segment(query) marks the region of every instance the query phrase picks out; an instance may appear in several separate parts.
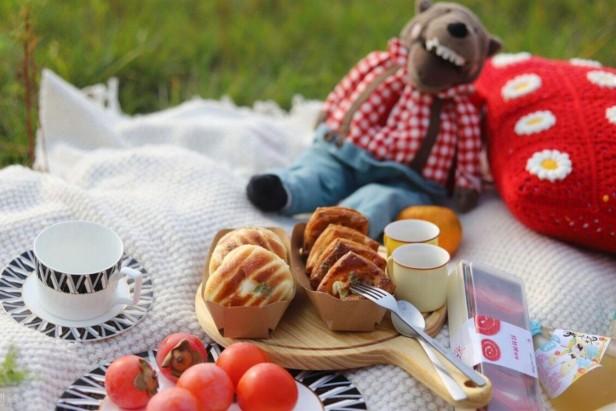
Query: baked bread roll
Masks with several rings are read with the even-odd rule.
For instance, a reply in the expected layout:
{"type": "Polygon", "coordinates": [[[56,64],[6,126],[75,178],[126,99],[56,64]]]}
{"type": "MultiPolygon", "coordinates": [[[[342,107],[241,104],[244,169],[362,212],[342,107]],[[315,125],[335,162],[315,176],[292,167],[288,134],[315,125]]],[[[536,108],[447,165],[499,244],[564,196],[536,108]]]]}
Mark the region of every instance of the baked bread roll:
{"type": "Polygon", "coordinates": [[[356,300],[356,299],[364,298],[354,294],[350,291],[351,284],[358,282],[374,286],[393,293],[395,289],[394,285],[384,271],[368,260],[353,252],[348,252],[333,265],[327,273],[319,285],[317,291],[325,292],[330,294],[343,300],[356,300]]]}
{"type": "Polygon", "coordinates": [[[320,256],[310,277],[312,287],[316,288],[332,266],[341,258],[346,254],[351,251],[358,255],[363,257],[370,261],[382,270],[386,268],[386,260],[371,248],[347,239],[340,238],[333,241],[320,256]]]}
{"type": "Polygon", "coordinates": [[[215,272],[225,258],[231,251],[240,246],[249,244],[259,246],[267,250],[271,251],[279,257],[286,261],[287,255],[287,250],[282,240],[272,231],[268,229],[255,227],[242,228],[231,231],[224,235],[218,242],[211,256],[209,266],[209,274],[215,272]]]}
{"type": "Polygon", "coordinates": [[[308,256],[314,244],[322,232],[331,224],[336,224],[348,227],[356,230],[365,235],[368,233],[368,222],[367,218],[357,211],[349,208],[339,207],[323,207],[317,208],[310,218],[306,226],[304,234],[303,254],[308,256]]]}
{"type": "Polygon", "coordinates": [[[292,299],[295,292],[295,284],[288,265],[285,261],[272,252],[256,245],[241,245],[230,252],[224,259],[222,263],[214,272],[210,274],[205,286],[204,299],[224,306],[262,306],[272,303],[292,299]]]}
{"type": "Polygon", "coordinates": [[[306,270],[309,275],[311,274],[317,262],[322,254],[329,245],[338,238],[347,239],[359,244],[366,246],[375,251],[377,251],[379,247],[379,243],[358,231],[338,224],[330,224],[321,234],[317,239],[313,246],[307,259],[306,270]]]}

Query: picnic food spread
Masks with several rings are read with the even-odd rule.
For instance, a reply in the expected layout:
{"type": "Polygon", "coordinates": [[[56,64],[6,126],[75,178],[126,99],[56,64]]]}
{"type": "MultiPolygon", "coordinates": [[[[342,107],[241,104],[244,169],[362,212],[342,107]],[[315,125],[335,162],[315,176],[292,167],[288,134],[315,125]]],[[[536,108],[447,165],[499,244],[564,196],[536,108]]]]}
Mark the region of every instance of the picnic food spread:
{"type": "MultiPolygon", "coordinates": [[[[304,223],[296,226],[291,243],[282,230],[275,228],[251,227],[222,230],[213,240],[201,290],[197,294],[197,301],[204,301],[213,318],[223,310],[221,332],[238,317],[269,325],[269,333],[253,335],[247,326],[243,337],[253,338],[252,342],[235,343],[233,332],[224,340],[229,346],[213,365],[202,341],[196,336],[185,333],[174,333],[162,340],[155,355],[149,360],[139,355],[125,355],[112,362],[106,370],[105,381],[106,396],[101,402],[101,410],[132,409],[159,410],[227,410],[235,401],[242,410],[293,410],[299,402],[298,389],[292,376],[283,368],[270,362],[270,355],[277,355],[280,346],[263,344],[257,341],[277,340],[277,322],[282,321],[284,333],[288,333],[289,321],[296,322],[316,307],[323,323],[310,322],[318,339],[337,337],[342,333],[373,330],[374,335],[361,333],[362,345],[372,352],[370,346],[392,338],[408,338],[407,345],[416,337],[406,331],[395,331],[383,340],[391,328],[390,321],[380,324],[385,312],[378,297],[391,296],[399,284],[389,266],[401,255],[416,255],[416,260],[401,260],[410,267],[428,267],[432,264],[428,250],[439,250],[448,256],[447,252],[437,246],[440,237],[425,236],[422,243],[408,243],[395,249],[386,260],[383,255],[385,248],[367,236],[367,219],[355,210],[335,206],[321,208],[304,223]],[[356,315],[352,326],[332,325],[351,312],[356,315]],[[278,318],[270,324],[268,309],[282,303],[276,310],[278,318]],[[308,298],[296,296],[296,281],[306,294],[308,298]],[[294,313],[294,320],[284,320],[286,308],[294,313]],[[336,304],[327,308],[328,298],[336,304]],[[307,261],[313,261],[310,271],[307,267],[307,261]],[[251,311],[232,312],[236,309],[251,311]]],[[[525,409],[540,409],[535,360],[522,284],[507,275],[479,265],[462,263],[449,282],[447,299],[452,350],[467,364],[473,366],[489,378],[477,387],[469,388],[460,373],[468,373],[451,359],[444,369],[427,344],[421,346],[430,360],[406,365],[405,369],[419,378],[424,378],[427,385],[453,404],[476,407],[488,404],[488,410],[512,409],[523,403],[525,409]]],[[[339,358],[330,348],[328,356],[344,369],[354,362],[339,358]]],[[[401,312],[396,312],[396,320],[413,327],[413,322],[401,312]]],[[[286,364],[290,357],[281,353],[276,359],[286,364]]],[[[402,225],[403,229],[421,229],[421,225],[402,225]]],[[[406,304],[420,303],[412,294],[406,304]]],[[[413,356],[423,355],[416,345],[413,356]]],[[[609,339],[601,336],[604,346],[609,345],[609,339]]],[[[393,362],[402,360],[398,354],[393,362]]]]}
{"type": "MultiPolygon", "coordinates": [[[[602,405],[616,399],[612,392],[601,387],[613,366],[616,348],[611,338],[559,329],[532,330],[523,284],[513,276],[479,264],[462,261],[451,275],[448,269],[450,254],[459,250],[463,229],[453,209],[431,205],[451,188],[460,211],[475,206],[481,184],[479,112],[468,97],[485,61],[491,64],[478,84],[489,97],[489,128],[508,140],[492,139],[491,153],[496,183],[513,211],[530,226],[563,239],[613,251],[609,182],[603,175],[608,168],[586,167],[575,141],[562,140],[563,147],[544,147],[528,157],[524,138],[535,137],[529,144],[553,144],[553,132],[570,125],[565,111],[540,94],[556,86],[550,72],[562,72],[585,93],[600,94],[603,105],[616,85],[616,73],[584,62],[556,63],[523,56],[486,60],[501,47],[469,10],[461,6],[417,0],[417,15],[384,52],[374,52],[359,63],[328,96],[314,146],[290,168],[252,177],[247,189],[248,198],[261,210],[293,214],[312,212],[306,223],[297,223],[291,237],[279,227],[243,227],[220,230],[212,242],[194,302],[197,319],[210,338],[228,347],[220,354],[194,335],[179,331],[162,339],[156,352],[128,353],[103,366],[104,396],[94,399],[101,410],[191,411],[280,411],[324,409],[329,395],[320,398],[313,384],[302,385],[287,368],[296,367],[303,370],[342,369],[386,363],[398,365],[456,407],[492,410],[540,410],[539,380],[556,407],[602,405]],[[588,202],[587,214],[558,216],[543,205],[548,217],[531,209],[545,199],[570,199],[583,191],[585,181],[601,194],[588,202]],[[443,325],[448,315],[451,351],[432,338],[443,325]],[[512,175],[510,166],[523,162],[525,173],[512,175]],[[543,108],[525,114],[519,108],[543,108]]],[[[11,266],[33,266],[26,276],[14,273],[20,302],[31,310],[39,332],[80,342],[113,337],[141,320],[153,299],[148,274],[125,253],[120,236],[102,225],[71,220],[48,227],[35,239],[33,250],[24,252],[11,266]],[[147,302],[141,316],[131,316],[130,308],[138,307],[147,302]],[[109,334],[110,322],[124,325],[109,334]]],[[[87,384],[102,380],[99,368],[84,378],[86,388],[70,403],[59,400],[59,409],[78,409],[95,390],[87,384]]],[[[608,106],[600,124],[610,134],[609,124],[616,124],[616,107],[608,106]]],[[[601,139],[597,146],[609,155],[609,149],[601,139]]],[[[567,90],[577,102],[579,95],[570,86],[567,90]]]]}

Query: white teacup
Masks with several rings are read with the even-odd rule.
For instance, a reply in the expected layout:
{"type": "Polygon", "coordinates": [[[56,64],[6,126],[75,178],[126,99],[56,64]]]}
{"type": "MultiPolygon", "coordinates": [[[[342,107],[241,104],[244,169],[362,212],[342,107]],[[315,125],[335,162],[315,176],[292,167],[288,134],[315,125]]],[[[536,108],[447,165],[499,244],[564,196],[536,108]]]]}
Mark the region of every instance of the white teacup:
{"type": "Polygon", "coordinates": [[[395,295],[399,298],[410,302],[422,312],[429,312],[441,308],[446,302],[448,275],[447,265],[450,259],[449,253],[443,248],[430,244],[419,243],[400,246],[394,250],[392,255],[388,258],[387,263],[388,274],[396,287],[395,295]]]}
{"type": "Polygon", "coordinates": [[[131,305],[139,302],[142,280],[142,273],[128,267],[121,267],[121,261],[124,251],[123,242],[115,232],[101,225],[83,221],[71,221],[53,225],[43,230],[34,241],[33,250],[35,258],[36,274],[39,281],[39,296],[41,304],[49,313],[66,320],[81,321],[92,319],[103,315],[117,305],[131,305]],[[130,277],[136,280],[132,297],[127,287],[118,287],[120,280],[130,277]]]}

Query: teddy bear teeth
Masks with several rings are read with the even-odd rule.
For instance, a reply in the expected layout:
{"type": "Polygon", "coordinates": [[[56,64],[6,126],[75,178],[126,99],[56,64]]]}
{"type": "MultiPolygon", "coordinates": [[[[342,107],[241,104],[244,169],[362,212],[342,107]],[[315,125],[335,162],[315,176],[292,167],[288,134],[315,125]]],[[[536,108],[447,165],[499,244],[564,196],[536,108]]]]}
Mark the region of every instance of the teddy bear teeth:
{"type": "Polygon", "coordinates": [[[433,38],[426,41],[426,49],[429,51],[433,51],[436,55],[449,62],[459,67],[464,65],[464,58],[457,54],[456,52],[445,46],[440,44],[438,38],[433,38]]]}

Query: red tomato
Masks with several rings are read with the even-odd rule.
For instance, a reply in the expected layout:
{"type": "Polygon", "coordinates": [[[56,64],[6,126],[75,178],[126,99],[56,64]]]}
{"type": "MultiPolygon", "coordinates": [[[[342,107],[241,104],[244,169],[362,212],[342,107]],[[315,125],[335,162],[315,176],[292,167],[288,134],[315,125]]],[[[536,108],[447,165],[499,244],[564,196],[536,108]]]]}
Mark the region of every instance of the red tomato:
{"type": "Polygon", "coordinates": [[[145,411],[199,411],[197,401],[191,392],[183,388],[173,387],[172,388],[166,389],[156,394],[149,402],[145,411]]]}
{"type": "Polygon", "coordinates": [[[232,403],[233,399],[234,389],[233,384],[229,377],[223,369],[211,363],[202,363],[191,367],[182,374],[177,383],[178,387],[187,389],[194,395],[198,403],[199,411],[226,411],[232,403]]]}
{"type": "Polygon", "coordinates": [[[196,336],[186,333],[175,333],[168,336],[160,343],[156,358],[157,363],[163,375],[175,383],[184,371],[193,365],[207,361],[207,353],[201,340],[196,336]]]}
{"type": "Polygon", "coordinates": [[[262,363],[254,366],[247,371],[241,378],[237,387],[237,394],[238,404],[243,411],[291,411],[294,407],[297,401],[298,395],[298,391],[295,380],[284,368],[272,363],[262,363]]]}
{"type": "Polygon", "coordinates": [[[216,364],[225,370],[236,387],[239,381],[245,372],[253,366],[260,363],[268,362],[270,361],[266,353],[257,346],[253,344],[245,342],[239,342],[231,345],[224,350],[216,362],[216,364]]]}
{"type": "Polygon", "coordinates": [[[119,407],[131,409],[144,407],[148,402],[151,397],[155,395],[158,389],[158,382],[155,372],[146,360],[135,355],[128,355],[116,359],[108,368],[105,377],[105,388],[110,399],[119,407]]]}

